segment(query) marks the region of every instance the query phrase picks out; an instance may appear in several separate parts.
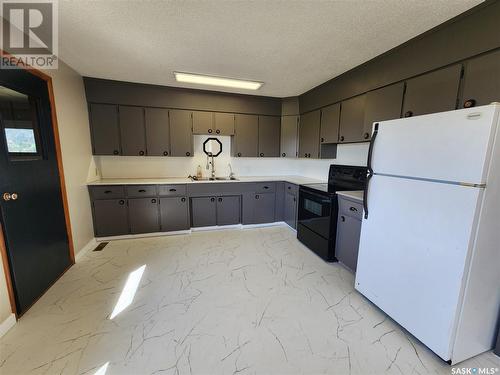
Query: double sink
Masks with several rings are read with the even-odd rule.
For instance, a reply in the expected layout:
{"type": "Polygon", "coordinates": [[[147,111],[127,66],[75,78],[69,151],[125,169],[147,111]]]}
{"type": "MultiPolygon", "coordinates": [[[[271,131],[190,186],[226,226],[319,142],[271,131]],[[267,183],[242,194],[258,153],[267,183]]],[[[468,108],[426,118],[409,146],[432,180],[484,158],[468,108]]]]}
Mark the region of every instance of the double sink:
{"type": "Polygon", "coordinates": [[[191,180],[194,181],[238,181],[238,179],[234,177],[216,177],[214,178],[210,177],[206,177],[198,178],[195,176],[190,176],[191,180]]]}

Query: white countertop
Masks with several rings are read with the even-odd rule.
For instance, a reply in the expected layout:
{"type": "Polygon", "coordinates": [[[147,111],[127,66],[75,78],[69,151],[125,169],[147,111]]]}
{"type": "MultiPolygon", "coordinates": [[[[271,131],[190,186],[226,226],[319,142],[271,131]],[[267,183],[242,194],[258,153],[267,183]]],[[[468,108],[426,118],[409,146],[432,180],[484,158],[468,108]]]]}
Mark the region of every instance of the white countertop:
{"type": "Polygon", "coordinates": [[[87,183],[87,185],[93,186],[98,185],[140,185],[181,184],[220,183],[256,182],[262,182],[283,181],[298,185],[320,183],[326,183],[326,180],[322,180],[300,176],[246,176],[242,177],[237,177],[237,180],[194,181],[189,178],[176,177],[156,178],[105,178],[87,183]]]}
{"type": "Polygon", "coordinates": [[[337,194],[338,195],[347,197],[352,199],[357,200],[362,202],[363,200],[363,191],[338,191],[337,194]]]}

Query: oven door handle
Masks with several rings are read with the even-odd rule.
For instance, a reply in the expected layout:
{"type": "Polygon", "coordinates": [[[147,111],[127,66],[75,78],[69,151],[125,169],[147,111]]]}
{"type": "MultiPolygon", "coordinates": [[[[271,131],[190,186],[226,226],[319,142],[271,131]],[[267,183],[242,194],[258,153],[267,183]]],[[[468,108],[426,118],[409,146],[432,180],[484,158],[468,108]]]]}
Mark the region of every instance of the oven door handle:
{"type": "Polygon", "coordinates": [[[368,219],[368,212],[369,214],[368,205],[368,196],[369,184],[374,174],[372,166],[372,159],[374,146],[377,135],[378,134],[379,124],[375,123],[373,132],[369,147],[367,165],[367,179],[366,177],[365,187],[363,195],[364,217],[366,219],[368,219]]]}
{"type": "MultiPolygon", "coordinates": [[[[322,204],[323,203],[330,203],[331,201],[329,197],[328,198],[320,194],[311,192],[310,191],[300,190],[299,191],[299,199],[301,195],[302,196],[305,197],[309,196],[314,198],[319,198],[322,204]]],[[[315,201],[319,201],[316,199],[315,199],[315,201]]]]}

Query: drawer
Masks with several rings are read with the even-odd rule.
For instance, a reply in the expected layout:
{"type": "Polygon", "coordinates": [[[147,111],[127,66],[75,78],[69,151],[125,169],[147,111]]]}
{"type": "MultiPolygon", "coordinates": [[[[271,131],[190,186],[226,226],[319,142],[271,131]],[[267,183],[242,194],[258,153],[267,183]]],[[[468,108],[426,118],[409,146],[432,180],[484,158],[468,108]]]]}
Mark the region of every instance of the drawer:
{"type": "Polygon", "coordinates": [[[124,187],[120,185],[108,185],[106,186],[89,186],[90,195],[93,200],[107,199],[124,198],[125,194],[124,187]]]}
{"type": "Polygon", "coordinates": [[[276,191],[276,184],[273,182],[269,183],[263,182],[265,183],[255,183],[255,193],[264,193],[268,192],[271,193],[276,191]]]}
{"type": "Polygon", "coordinates": [[[362,220],[363,210],[363,206],[361,202],[356,202],[352,200],[339,196],[339,210],[341,214],[342,215],[346,215],[355,218],[359,220],[362,220]]]}
{"type": "Polygon", "coordinates": [[[126,185],[127,196],[130,197],[145,197],[156,196],[157,194],[156,189],[156,185],[128,185],[127,187],[126,185]]]}
{"type": "Polygon", "coordinates": [[[158,188],[160,197],[161,196],[185,196],[186,194],[186,185],[181,185],[177,184],[175,185],[159,185],[158,188]]]}
{"type": "Polygon", "coordinates": [[[293,184],[285,182],[285,192],[292,194],[296,196],[298,192],[298,185],[293,184]]]}

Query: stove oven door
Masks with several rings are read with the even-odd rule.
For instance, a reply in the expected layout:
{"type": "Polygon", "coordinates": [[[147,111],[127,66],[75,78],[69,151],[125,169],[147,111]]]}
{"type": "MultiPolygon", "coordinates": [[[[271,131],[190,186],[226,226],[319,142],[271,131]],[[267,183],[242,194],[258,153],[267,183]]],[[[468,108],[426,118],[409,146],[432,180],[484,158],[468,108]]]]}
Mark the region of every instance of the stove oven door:
{"type": "Polygon", "coordinates": [[[300,187],[299,195],[298,222],[312,231],[326,239],[329,239],[331,230],[332,213],[334,201],[329,195],[314,192],[301,188],[300,187]]]}

